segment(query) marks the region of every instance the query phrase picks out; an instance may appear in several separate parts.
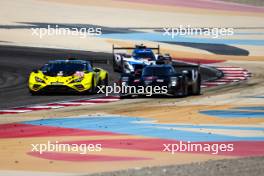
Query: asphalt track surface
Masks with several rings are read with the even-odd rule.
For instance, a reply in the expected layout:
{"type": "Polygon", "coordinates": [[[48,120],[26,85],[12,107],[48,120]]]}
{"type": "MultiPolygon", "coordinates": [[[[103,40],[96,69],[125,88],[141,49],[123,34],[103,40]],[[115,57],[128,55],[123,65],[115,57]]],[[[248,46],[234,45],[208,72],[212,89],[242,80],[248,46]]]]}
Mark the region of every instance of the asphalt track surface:
{"type": "MultiPolygon", "coordinates": [[[[0,109],[13,107],[17,107],[26,105],[46,103],[57,101],[86,98],[88,95],[55,95],[33,96],[30,95],[27,86],[28,77],[30,72],[34,69],[39,68],[50,60],[67,58],[72,57],[89,60],[95,60],[101,63],[92,63],[96,66],[100,67],[109,71],[109,78],[111,83],[118,77],[118,73],[113,73],[111,65],[105,63],[106,60],[111,58],[111,54],[80,51],[52,49],[51,49],[24,47],[4,46],[0,46],[0,109]]],[[[98,95],[89,95],[89,97],[93,97],[102,96],[97,94],[98,95]]]]}
{"type": "MultiPolygon", "coordinates": [[[[110,84],[117,80],[119,76],[118,72],[114,74],[111,63],[112,55],[108,53],[100,53],[85,51],[68,50],[60,49],[35,48],[29,47],[7,46],[0,46],[0,109],[4,109],[8,108],[47,103],[58,101],[63,101],[67,100],[80,99],[91,97],[92,98],[100,96],[104,96],[102,94],[88,95],[64,95],[66,94],[54,95],[32,96],[29,93],[27,86],[27,82],[29,74],[33,69],[39,68],[50,60],[59,59],[63,59],[71,57],[93,61],[94,66],[96,66],[105,69],[109,72],[109,76],[110,84]]],[[[203,79],[210,79],[215,77],[215,72],[211,70],[203,67],[201,71],[203,79]]]]}

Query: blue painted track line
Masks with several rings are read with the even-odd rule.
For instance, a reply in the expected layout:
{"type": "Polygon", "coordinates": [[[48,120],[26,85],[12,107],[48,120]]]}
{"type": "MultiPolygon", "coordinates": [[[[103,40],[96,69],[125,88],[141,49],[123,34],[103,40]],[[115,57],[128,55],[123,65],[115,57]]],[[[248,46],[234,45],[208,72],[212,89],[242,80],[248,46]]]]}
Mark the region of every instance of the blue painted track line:
{"type": "Polygon", "coordinates": [[[221,118],[264,118],[264,112],[252,111],[243,111],[227,110],[210,110],[208,111],[200,111],[200,113],[211,116],[215,116],[221,118]]]}
{"type": "MultiPolygon", "coordinates": [[[[264,137],[240,137],[227,135],[223,135],[210,133],[198,132],[194,132],[183,129],[184,130],[174,130],[171,128],[178,128],[180,125],[174,125],[168,126],[163,124],[143,123],[134,123],[149,120],[151,119],[131,117],[121,116],[110,116],[106,117],[98,116],[90,117],[90,116],[86,118],[77,118],[79,117],[71,118],[66,118],[50,119],[31,121],[25,122],[25,124],[39,125],[60,127],[65,128],[73,128],[85,130],[91,130],[111,132],[115,133],[124,134],[134,135],[157,138],[166,139],[198,142],[199,141],[259,141],[263,141],[264,137]]],[[[188,128],[192,128],[194,126],[190,125],[188,128]]],[[[205,127],[209,129],[209,127],[205,127]]]]}
{"type": "Polygon", "coordinates": [[[152,33],[136,33],[108,34],[104,34],[99,37],[102,38],[118,39],[127,40],[138,40],[142,41],[143,40],[149,41],[166,42],[185,42],[198,43],[215,44],[219,44],[238,45],[247,45],[264,46],[264,40],[260,40],[240,39],[227,39],[215,38],[217,39],[211,38],[204,38],[192,36],[174,36],[174,38],[171,38],[173,37],[167,35],[163,35],[163,33],[154,32],[152,33]]]}

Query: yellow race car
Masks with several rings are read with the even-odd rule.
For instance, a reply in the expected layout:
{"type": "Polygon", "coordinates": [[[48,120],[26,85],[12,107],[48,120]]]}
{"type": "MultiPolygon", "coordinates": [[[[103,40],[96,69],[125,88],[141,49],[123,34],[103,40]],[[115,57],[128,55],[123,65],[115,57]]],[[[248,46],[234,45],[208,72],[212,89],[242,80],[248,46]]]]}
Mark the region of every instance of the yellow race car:
{"type": "Polygon", "coordinates": [[[30,73],[28,85],[30,93],[33,95],[44,92],[68,92],[89,93],[94,93],[98,85],[99,86],[108,85],[108,72],[100,68],[93,68],[89,61],[81,60],[70,59],[66,60],[56,60],[50,61],[41,68],[30,73]]]}

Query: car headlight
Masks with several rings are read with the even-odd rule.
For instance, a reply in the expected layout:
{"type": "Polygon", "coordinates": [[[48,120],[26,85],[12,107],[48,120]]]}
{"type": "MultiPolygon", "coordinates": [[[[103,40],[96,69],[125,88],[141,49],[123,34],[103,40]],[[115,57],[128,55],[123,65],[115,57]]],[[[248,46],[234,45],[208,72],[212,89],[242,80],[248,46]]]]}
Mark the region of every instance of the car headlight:
{"type": "Polygon", "coordinates": [[[35,81],[40,83],[44,83],[46,82],[42,79],[38,77],[35,77],[35,81]]]}
{"type": "Polygon", "coordinates": [[[170,81],[171,79],[171,86],[176,86],[177,84],[178,78],[176,77],[171,77],[170,81]]]}
{"type": "Polygon", "coordinates": [[[82,81],[84,79],[81,77],[76,79],[75,79],[69,83],[77,83],[82,81]]]}
{"type": "Polygon", "coordinates": [[[126,82],[129,81],[129,77],[122,77],[121,80],[122,82],[126,82]]]}

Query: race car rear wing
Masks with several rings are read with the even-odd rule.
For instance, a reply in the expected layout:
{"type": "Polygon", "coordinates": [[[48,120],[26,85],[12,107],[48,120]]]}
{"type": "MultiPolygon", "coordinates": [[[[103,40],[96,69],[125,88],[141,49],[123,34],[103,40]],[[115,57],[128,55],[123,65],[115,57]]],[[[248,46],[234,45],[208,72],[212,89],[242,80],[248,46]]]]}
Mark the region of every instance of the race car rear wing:
{"type": "MultiPolygon", "coordinates": [[[[142,49],[147,49],[156,50],[158,55],[159,53],[160,55],[160,45],[159,45],[156,47],[148,47],[142,44],[143,45],[137,45],[134,47],[115,47],[114,43],[112,46],[112,51],[113,61],[115,58],[115,51],[118,50],[127,50],[142,49]]],[[[121,61],[122,71],[124,68],[123,69],[124,64],[123,66],[124,60],[123,62],[123,57],[121,57],[121,61]]],[[[128,54],[123,54],[126,55],[128,54]]]]}
{"type": "Polygon", "coordinates": [[[177,70],[179,71],[188,70],[193,70],[193,69],[198,71],[199,73],[201,69],[200,64],[189,64],[176,62],[172,62],[172,66],[177,70]]]}
{"type": "Polygon", "coordinates": [[[156,47],[147,47],[144,45],[137,45],[134,47],[115,47],[113,44],[112,47],[112,52],[114,55],[115,50],[127,50],[142,49],[146,49],[157,50],[157,54],[160,54],[160,45],[159,45],[156,47]]]}

